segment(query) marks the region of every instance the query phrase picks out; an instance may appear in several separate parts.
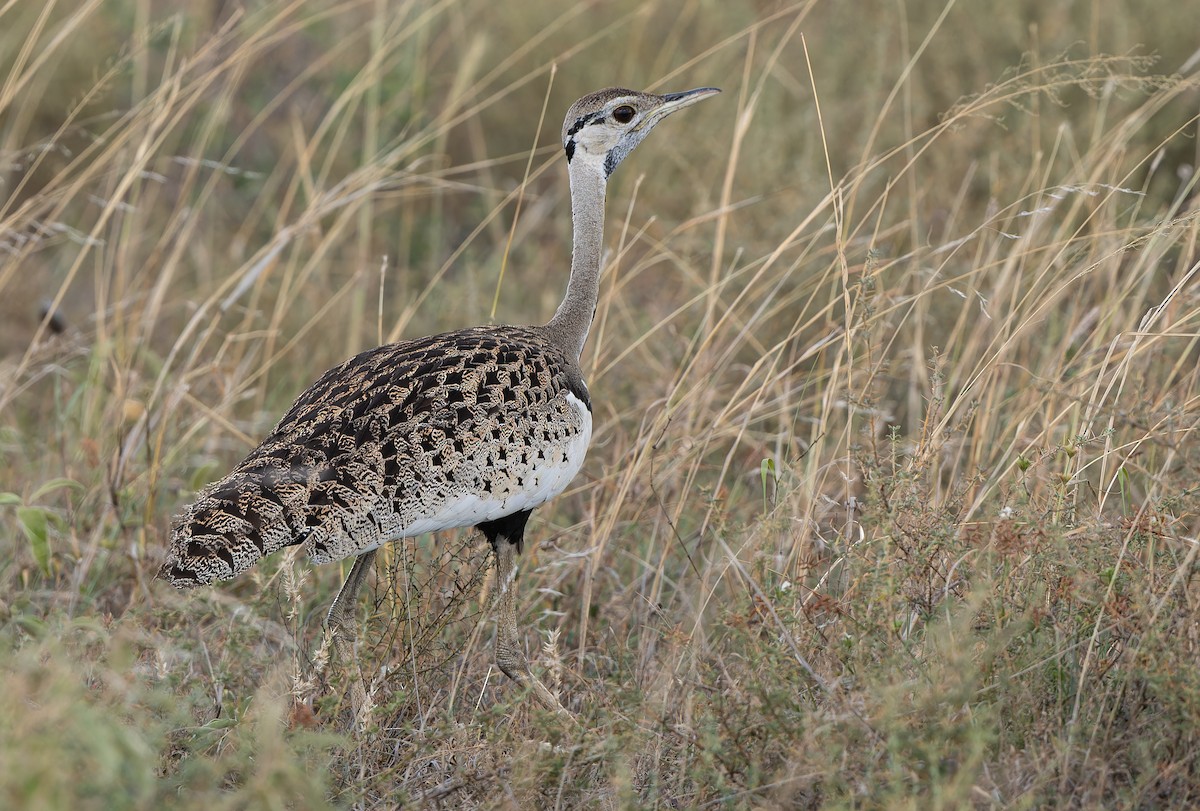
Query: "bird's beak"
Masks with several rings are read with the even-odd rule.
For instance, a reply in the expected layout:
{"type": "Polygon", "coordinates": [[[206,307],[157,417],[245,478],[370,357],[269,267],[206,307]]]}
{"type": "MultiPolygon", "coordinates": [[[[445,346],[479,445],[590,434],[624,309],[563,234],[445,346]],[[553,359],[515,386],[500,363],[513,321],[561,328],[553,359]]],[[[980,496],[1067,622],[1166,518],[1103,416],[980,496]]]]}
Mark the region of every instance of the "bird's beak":
{"type": "Polygon", "coordinates": [[[635,131],[656,124],[668,115],[718,93],[720,89],[712,87],[704,87],[686,91],[661,95],[663,103],[644,117],[640,123],[635,127],[635,131]]]}

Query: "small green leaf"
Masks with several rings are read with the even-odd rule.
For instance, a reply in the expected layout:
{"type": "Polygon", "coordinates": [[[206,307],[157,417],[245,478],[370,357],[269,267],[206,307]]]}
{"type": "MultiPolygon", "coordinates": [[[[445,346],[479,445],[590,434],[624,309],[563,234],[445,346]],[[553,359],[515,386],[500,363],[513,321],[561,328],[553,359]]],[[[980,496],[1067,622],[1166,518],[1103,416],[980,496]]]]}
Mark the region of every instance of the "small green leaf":
{"type": "Polygon", "coordinates": [[[23,501],[19,495],[11,492],[0,492],[0,506],[5,506],[17,504],[21,504],[23,501]]]}
{"type": "Polygon", "coordinates": [[[39,567],[45,575],[49,576],[50,550],[48,536],[48,519],[46,510],[39,507],[23,507],[17,508],[17,517],[22,529],[30,543],[32,554],[39,567]]]}
{"type": "Polygon", "coordinates": [[[772,458],[768,457],[763,459],[760,464],[760,475],[762,491],[763,507],[764,515],[768,510],[768,499],[767,482],[769,478],[773,483],[777,481],[775,473],[775,464],[772,458]]]}
{"type": "Polygon", "coordinates": [[[82,491],[84,488],[82,484],[71,479],[67,478],[56,478],[46,482],[39,487],[30,498],[30,502],[37,502],[45,495],[58,489],[67,488],[82,491]]]}
{"type": "Polygon", "coordinates": [[[768,478],[775,479],[775,464],[773,459],[768,457],[763,459],[760,466],[760,472],[764,487],[768,478]]]}

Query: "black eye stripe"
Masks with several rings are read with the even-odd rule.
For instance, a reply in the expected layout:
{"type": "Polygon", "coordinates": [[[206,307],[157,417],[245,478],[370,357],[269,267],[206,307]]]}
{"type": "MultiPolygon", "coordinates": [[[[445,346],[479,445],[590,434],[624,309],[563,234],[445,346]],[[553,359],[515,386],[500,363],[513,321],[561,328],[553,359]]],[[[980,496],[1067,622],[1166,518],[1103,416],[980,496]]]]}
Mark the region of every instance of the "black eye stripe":
{"type": "Polygon", "coordinates": [[[579,132],[588,122],[588,117],[580,117],[567,131],[568,138],[579,132]]]}
{"type": "Polygon", "coordinates": [[[567,131],[566,135],[569,137],[577,133],[586,126],[594,123],[598,123],[604,119],[605,113],[602,111],[600,112],[580,117],[567,131]]]}

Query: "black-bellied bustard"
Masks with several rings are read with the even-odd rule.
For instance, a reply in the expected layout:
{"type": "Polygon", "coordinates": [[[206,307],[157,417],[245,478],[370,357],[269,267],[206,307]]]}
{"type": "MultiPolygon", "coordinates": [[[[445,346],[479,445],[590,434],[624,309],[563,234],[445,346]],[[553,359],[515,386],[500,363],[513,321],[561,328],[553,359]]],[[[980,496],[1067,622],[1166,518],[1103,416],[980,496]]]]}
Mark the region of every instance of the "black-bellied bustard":
{"type": "MultiPolygon", "coordinates": [[[[566,713],[554,695],[532,675],[518,639],[515,612],[516,560],[531,511],[561,493],[580,470],[592,431],[591,401],[578,362],[597,306],[606,181],[619,164],[665,116],[718,92],[714,87],[662,95],[613,88],[587,95],[569,108],[561,136],[569,166],[574,244],[568,290],[552,319],[544,326],[481,326],[383,346],[363,352],[332,369],[302,393],[266,439],[226,477],[206,488],[174,521],[170,551],[160,575],[179,587],[192,587],[235,577],[261,558],[285,546],[303,544],[316,563],[358,556],[326,617],[338,658],[349,663],[356,622],[356,598],[379,546],[390,541],[457,527],[477,526],[489,540],[496,559],[498,592],[496,662],[515,681],[529,683],[535,697],[549,709],[566,713]]],[[[361,677],[354,684],[356,704],[365,699],[361,677]]]]}

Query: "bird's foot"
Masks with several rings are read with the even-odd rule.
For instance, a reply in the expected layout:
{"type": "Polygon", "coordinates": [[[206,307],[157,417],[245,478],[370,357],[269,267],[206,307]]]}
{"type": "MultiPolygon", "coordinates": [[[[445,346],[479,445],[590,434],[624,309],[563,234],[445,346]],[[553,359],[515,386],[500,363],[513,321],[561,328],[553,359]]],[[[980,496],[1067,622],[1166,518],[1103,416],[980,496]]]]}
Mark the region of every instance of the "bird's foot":
{"type": "Polygon", "coordinates": [[[496,662],[502,672],[519,685],[528,686],[533,699],[544,708],[564,720],[577,725],[574,715],[564,707],[558,697],[539,679],[532,673],[524,656],[514,650],[506,650],[502,647],[497,650],[496,662]]]}

